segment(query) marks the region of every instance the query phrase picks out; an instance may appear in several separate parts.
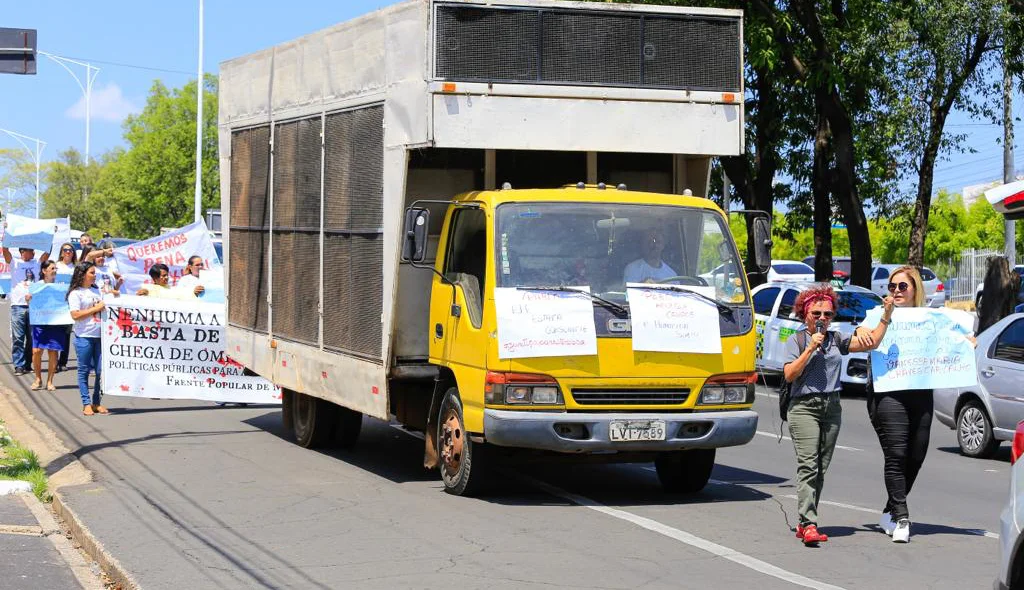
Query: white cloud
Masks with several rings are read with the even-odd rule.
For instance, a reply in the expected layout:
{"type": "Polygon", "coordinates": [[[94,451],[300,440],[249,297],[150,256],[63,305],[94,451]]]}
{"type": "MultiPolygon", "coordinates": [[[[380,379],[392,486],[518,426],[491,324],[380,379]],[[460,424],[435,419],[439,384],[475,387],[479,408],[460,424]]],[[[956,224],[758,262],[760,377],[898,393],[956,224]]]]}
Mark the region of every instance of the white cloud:
{"type": "MultiPolygon", "coordinates": [[[[100,121],[121,122],[127,115],[140,111],[139,107],[123,96],[122,89],[115,83],[111,83],[105,86],[94,86],[91,98],[91,116],[93,121],[102,120],[100,121]]],[[[73,119],[84,120],[86,115],[85,98],[83,94],[77,102],[65,111],[65,116],[73,119]]]]}

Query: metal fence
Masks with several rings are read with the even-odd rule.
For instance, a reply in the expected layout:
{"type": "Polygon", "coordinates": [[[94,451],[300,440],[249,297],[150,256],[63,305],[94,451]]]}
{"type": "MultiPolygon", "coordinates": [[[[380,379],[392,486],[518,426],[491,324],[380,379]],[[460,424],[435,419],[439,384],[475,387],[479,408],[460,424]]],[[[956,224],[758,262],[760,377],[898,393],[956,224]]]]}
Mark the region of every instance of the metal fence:
{"type": "Polygon", "coordinates": [[[987,262],[990,257],[1003,255],[1002,251],[987,249],[972,249],[962,251],[959,260],[949,260],[950,271],[946,283],[947,301],[958,302],[958,301],[973,302],[977,286],[983,282],[987,266],[987,262]]]}

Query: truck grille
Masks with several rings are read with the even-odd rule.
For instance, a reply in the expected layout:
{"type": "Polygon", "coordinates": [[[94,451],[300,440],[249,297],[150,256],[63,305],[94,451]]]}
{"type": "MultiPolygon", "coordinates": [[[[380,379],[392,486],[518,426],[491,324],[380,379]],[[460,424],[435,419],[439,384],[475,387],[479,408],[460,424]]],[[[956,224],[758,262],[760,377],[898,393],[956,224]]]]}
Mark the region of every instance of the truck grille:
{"type": "Polygon", "coordinates": [[[691,391],[687,388],[683,389],[654,390],[648,389],[618,389],[614,390],[596,389],[572,389],[571,395],[578,405],[671,405],[685,403],[691,391]]]}

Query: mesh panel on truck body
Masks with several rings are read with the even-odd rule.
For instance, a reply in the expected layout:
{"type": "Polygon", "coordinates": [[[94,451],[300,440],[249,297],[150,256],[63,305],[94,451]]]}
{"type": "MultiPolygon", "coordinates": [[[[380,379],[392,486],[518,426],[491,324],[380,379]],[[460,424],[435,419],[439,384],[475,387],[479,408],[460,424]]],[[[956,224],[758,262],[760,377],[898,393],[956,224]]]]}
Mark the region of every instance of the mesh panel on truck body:
{"type": "Polygon", "coordinates": [[[269,241],[270,212],[268,195],[270,172],[270,126],[232,131],[231,146],[229,236],[229,278],[230,288],[228,320],[231,325],[266,333],[268,326],[267,282],[268,270],[267,250],[269,241]]]}

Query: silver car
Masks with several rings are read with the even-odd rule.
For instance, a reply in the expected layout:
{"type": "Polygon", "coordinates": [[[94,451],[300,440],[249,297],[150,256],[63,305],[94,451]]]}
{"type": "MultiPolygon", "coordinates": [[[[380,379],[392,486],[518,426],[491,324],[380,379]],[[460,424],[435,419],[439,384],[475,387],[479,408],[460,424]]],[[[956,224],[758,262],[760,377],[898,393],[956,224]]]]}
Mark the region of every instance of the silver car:
{"type": "Polygon", "coordinates": [[[978,384],[970,387],[934,389],[934,414],[938,421],[955,430],[962,454],[973,457],[991,457],[1002,441],[1012,439],[1018,423],[1024,419],[1024,349],[1024,313],[1017,313],[1004,318],[979,335],[975,352],[978,374],[978,384]]]}
{"type": "MultiPolygon", "coordinates": [[[[757,335],[756,366],[763,371],[774,373],[783,371],[785,344],[789,337],[803,329],[805,325],[794,316],[793,305],[799,293],[818,283],[808,282],[771,282],[759,286],[752,290],[752,298],[755,315],[755,327],[757,335]]],[[[882,305],[882,299],[867,289],[852,285],[833,287],[839,296],[839,307],[830,327],[845,335],[851,335],[869,310],[882,305]]],[[[845,386],[853,385],[863,387],[867,383],[868,355],[862,352],[844,355],[841,371],[841,383],[845,386]]]]}
{"type": "Polygon", "coordinates": [[[1020,537],[1021,525],[1024,519],[1024,461],[1018,461],[1024,452],[1024,421],[1017,425],[1013,439],[1013,446],[1011,455],[1010,486],[1008,499],[1000,518],[1000,550],[1001,558],[999,575],[995,587],[1001,590],[1024,588],[1024,551],[1020,537]]]}
{"type": "MultiPolygon", "coordinates": [[[[937,308],[945,305],[946,297],[944,284],[931,269],[922,266],[920,273],[925,289],[925,304],[929,307],[937,308]]],[[[875,264],[872,269],[871,290],[882,297],[888,295],[888,285],[891,272],[904,265],[894,264],[875,264]]]]}

